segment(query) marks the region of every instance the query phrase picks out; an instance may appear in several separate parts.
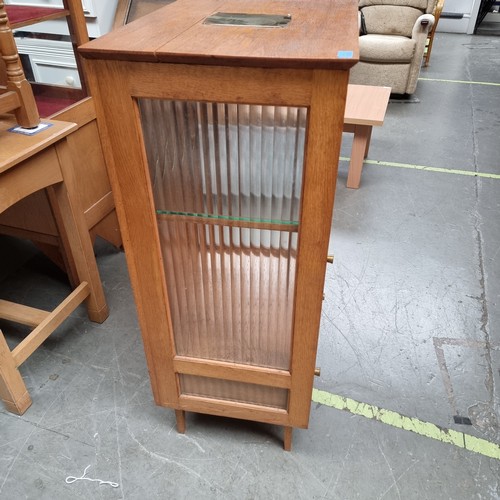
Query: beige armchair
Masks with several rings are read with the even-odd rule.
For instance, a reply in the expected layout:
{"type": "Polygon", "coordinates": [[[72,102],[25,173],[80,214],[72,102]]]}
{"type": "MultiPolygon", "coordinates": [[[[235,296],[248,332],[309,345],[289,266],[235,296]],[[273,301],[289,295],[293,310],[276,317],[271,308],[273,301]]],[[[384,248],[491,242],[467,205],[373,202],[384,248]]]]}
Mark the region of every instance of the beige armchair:
{"type": "Polygon", "coordinates": [[[357,84],[391,87],[394,94],[411,94],[415,91],[425,49],[428,34],[434,23],[434,17],[432,13],[437,0],[359,0],[360,16],[360,62],[351,69],[350,83],[357,84]]]}

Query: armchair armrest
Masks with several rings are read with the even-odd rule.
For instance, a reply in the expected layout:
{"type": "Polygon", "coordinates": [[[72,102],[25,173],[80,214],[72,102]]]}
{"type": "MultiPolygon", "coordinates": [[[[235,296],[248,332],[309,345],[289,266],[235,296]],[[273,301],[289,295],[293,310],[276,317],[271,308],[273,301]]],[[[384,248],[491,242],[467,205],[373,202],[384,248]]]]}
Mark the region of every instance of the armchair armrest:
{"type": "Polygon", "coordinates": [[[419,16],[414,25],[412,32],[412,38],[414,39],[422,37],[426,38],[429,32],[434,24],[435,20],[434,16],[431,14],[424,14],[419,16]]]}

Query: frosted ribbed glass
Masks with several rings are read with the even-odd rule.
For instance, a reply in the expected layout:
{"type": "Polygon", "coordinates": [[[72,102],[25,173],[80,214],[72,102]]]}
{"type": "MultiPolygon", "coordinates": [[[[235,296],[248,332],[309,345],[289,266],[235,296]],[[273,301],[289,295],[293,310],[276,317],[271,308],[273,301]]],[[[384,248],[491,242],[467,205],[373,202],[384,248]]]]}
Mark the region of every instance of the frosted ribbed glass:
{"type": "Polygon", "coordinates": [[[180,386],[182,394],[192,395],[245,403],[255,404],[283,409],[286,409],[288,404],[288,390],[280,388],[263,386],[252,384],[188,375],[180,375],[180,386]]]}
{"type": "Polygon", "coordinates": [[[287,369],[290,365],[295,269],[307,109],[301,108],[139,99],[139,103],[146,151],[152,184],[165,269],[176,351],[181,355],[287,369]]]}

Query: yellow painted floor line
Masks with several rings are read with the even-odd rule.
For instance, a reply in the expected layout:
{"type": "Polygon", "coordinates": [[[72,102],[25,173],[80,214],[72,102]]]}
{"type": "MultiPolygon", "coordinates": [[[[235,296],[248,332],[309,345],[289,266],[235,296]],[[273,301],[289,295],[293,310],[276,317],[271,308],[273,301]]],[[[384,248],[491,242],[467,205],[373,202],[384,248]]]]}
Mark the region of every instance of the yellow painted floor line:
{"type": "Polygon", "coordinates": [[[443,79],[431,78],[419,77],[418,80],[425,81],[440,82],[451,83],[472,84],[477,85],[496,86],[500,86],[500,83],[493,82],[469,81],[459,80],[443,79]]]}
{"type": "MultiPolygon", "coordinates": [[[[500,179],[500,174],[487,173],[464,170],[443,168],[412,164],[371,160],[366,160],[365,158],[364,163],[369,164],[401,168],[412,169],[450,174],[495,179],[500,179]]],[[[340,157],[340,161],[350,161],[350,157],[340,157]]]]}
{"type": "Polygon", "coordinates": [[[327,392],[316,389],[313,389],[312,400],[317,403],[340,410],[344,411],[389,425],[396,428],[412,432],[441,442],[446,443],[492,458],[500,460],[500,446],[495,443],[460,432],[450,429],[442,428],[434,424],[410,417],[405,416],[393,411],[384,409],[327,392]]]}

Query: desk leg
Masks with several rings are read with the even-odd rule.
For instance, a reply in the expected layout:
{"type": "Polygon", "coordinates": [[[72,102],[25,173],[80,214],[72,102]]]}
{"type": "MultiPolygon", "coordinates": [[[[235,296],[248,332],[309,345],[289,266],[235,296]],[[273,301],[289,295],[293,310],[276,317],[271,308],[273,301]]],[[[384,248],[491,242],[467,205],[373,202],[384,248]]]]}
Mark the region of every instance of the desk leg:
{"type": "Polygon", "coordinates": [[[108,317],[109,313],[96,262],[92,242],[83,211],[76,198],[76,191],[73,191],[74,195],[70,196],[66,184],[72,182],[71,158],[67,143],[64,139],[57,146],[57,152],[63,173],[64,182],[47,188],[48,195],[61,238],[66,257],[70,260],[69,264],[73,269],[79,283],[86,281],[90,288],[90,294],[86,301],[89,317],[93,321],[101,323],[108,317]]]}
{"type": "Polygon", "coordinates": [[[354,136],[351,154],[351,158],[349,167],[347,183],[347,187],[355,189],[359,187],[364,158],[368,151],[372,127],[368,125],[356,125],[354,128],[354,136]]]}
{"type": "Polygon", "coordinates": [[[31,406],[32,402],[21,375],[16,365],[2,332],[0,330],[0,399],[3,400],[8,411],[21,415],[31,406]]]}

